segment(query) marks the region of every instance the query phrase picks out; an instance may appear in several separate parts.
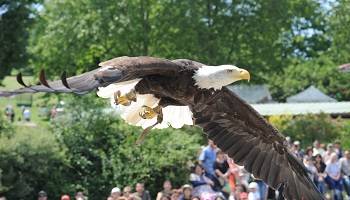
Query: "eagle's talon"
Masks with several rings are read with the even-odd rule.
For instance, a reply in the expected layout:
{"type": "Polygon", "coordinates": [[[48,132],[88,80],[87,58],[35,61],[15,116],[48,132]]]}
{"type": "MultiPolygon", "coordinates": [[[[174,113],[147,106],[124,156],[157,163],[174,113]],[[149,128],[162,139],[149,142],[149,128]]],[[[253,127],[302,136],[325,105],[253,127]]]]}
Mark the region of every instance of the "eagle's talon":
{"type": "Polygon", "coordinates": [[[135,90],[131,90],[131,91],[125,94],[126,95],[121,95],[121,92],[119,91],[115,92],[114,95],[115,104],[118,105],[128,106],[130,105],[132,101],[136,102],[136,94],[135,90]]]}
{"type": "Polygon", "coordinates": [[[144,119],[153,119],[155,117],[159,114],[157,107],[156,108],[152,108],[148,106],[142,106],[142,110],[139,114],[141,118],[142,117],[144,119]]]}

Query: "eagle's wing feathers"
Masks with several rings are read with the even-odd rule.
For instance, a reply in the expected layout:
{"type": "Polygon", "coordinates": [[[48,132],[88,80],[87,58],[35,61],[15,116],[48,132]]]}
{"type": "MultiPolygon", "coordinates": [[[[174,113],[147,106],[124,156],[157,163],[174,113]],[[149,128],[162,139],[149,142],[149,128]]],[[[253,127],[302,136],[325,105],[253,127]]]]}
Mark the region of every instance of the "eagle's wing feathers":
{"type": "Polygon", "coordinates": [[[197,99],[197,104],[193,111],[196,124],[202,127],[208,138],[213,140],[216,145],[223,151],[227,153],[238,164],[244,166],[246,170],[253,174],[255,177],[263,180],[273,188],[276,189],[283,185],[284,189],[283,193],[286,198],[292,200],[298,200],[302,199],[309,200],[318,200],[323,199],[310,179],[302,163],[289,151],[285,145],[285,138],[250,106],[228,89],[225,86],[220,92],[216,93],[215,98],[208,100],[208,98],[201,98],[197,99]]]}
{"type": "Polygon", "coordinates": [[[17,77],[17,81],[24,87],[19,89],[11,91],[0,91],[0,96],[11,96],[24,93],[31,93],[42,92],[55,93],[59,92],[70,93],[84,94],[93,90],[99,87],[104,87],[112,83],[131,80],[149,75],[172,75],[183,69],[184,67],[168,60],[150,57],[118,57],[99,64],[100,68],[75,76],[67,78],[65,73],[62,73],[61,80],[51,81],[47,81],[44,72],[42,71],[39,76],[40,84],[38,85],[28,86],[23,82],[21,73],[17,77]]]}

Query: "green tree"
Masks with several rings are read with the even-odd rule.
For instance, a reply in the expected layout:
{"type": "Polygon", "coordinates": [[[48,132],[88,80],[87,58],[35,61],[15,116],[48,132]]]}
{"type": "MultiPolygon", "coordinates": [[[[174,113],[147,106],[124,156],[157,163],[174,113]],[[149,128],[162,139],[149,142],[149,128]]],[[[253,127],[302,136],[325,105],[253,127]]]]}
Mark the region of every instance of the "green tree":
{"type": "Polygon", "coordinates": [[[32,33],[30,49],[33,56],[33,63],[36,68],[44,68],[58,76],[64,69],[72,74],[95,68],[100,61],[123,55],[146,55],[164,57],[171,59],[184,57],[210,64],[234,63],[239,66],[246,67],[254,72],[254,81],[259,82],[265,79],[268,74],[277,72],[289,63],[290,59],[295,57],[295,52],[299,52],[302,57],[311,57],[328,48],[326,39],[321,35],[324,31],[322,13],[320,9],[320,4],[312,0],[279,1],[275,0],[236,0],[232,1],[220,0],[178,1],[174,0],[165,1],[145,0],[117,0],[104,1],[82,0],[71,1],[65,0],[51,0],[44,3],[44,8],[40,15],[41,19],[32,33]],[[313,32],[312,37],[305,34],[310,28],[313,32]]]}
{"type": "Polygon", "coordinates": [[[313,85],[321,90],[327,94],[337,99],[342,101],[346,101],[350,100],[350,81],[349,83],[350,74],[342,73],[339,72],[335,63],[327,56],[324,56],[319,58],[304,62],[292,64],[283,70],[283,73],[277,74],[269,78],[269,82],[270,90],[274,98],[280,101],[284,101],[287,97],[295,94],[305,89],[311,85],[313,85]]]}
{"type": "Polygon", "coordinates": [[[64,172],[66,167],[63,155],[60,150],[56,141],[52,134],[48,133],[47,130],[37,127],[33,128],[29,127],[16,127],[15,131],[11,133],[11,138],[0,134],[0,193],[5,195],[9,199],[27,200],[36,199],[38,191],[43,190],[49,193],[49,198],[58,199],[60,194],[66,190],[65,186],[67,186],[65,175],[70,175],[64,172]]]}
{"type": "Polygon", "coordinates": [[[345,0],[337,0],[332,10],[330,20],[329,18],[330,28],[328,34],[331,39],[332,37],[331,55],[333,59],[337,65],[350,62],[350,6],[349,1],[345,0]]]}
{"type": "Polygon", "coordinates": [[[5,76],[9,74],[13,68],[25,68],[27,64],[28,58],[26,49],[28,41],[29,36],[29,32],[28,30],[34,22],[36,10],[34,6],[42,0],[0,0],[0,67],[0,80],[5,76]]]}
{"type": "Polygon", "coordinates": [[[143,144],[138,147],[135,143],[141,132],[140,128],[133,127],[126,124],[114,114],[105,109],[105,102],[101,100],[97,101],[91,95],[68,100],[67,107],[65,107],[67,114],[61,118],[57,119],[53,129],[62,146],[65,147],[66,156],[71,167],[70,180],[66,180],[72,184],[71,193],[77,188],[85,190],[91,199],[97,199],[108,195],[110,189],[116,186],[121,187],[128,185],[133,186],[137,181],[141,181],[145,182],[152,195],[161,187],[162,181],[167,178],[173,181],[177,187],[186,182],[189,174],[188,171],[187,162],[193,159],[199,149],[199,143],[202,139],[199,129],[185,129],[175,130],[169,129],[152,131],[143,144]]]}
{"type": "MultiPolygon", "coordinates": [[[[348,127],[345,126],[347,122],[339,119],[334,119],[326,114],[314,115],[310,115],[298,116],[297,117],[287,116],[272,117],[268,120],[277,127],[284,135],[289,136],[294,140],[302,141],[303,148],[305,148],[312,145],[315,140],[319,140],[323,143],[331,143],[338,139],[342,138],[344,133],[349,130],[348,127]]],[[[344,144],[349,144],[345,141],[343,141],[344,144]]]]}

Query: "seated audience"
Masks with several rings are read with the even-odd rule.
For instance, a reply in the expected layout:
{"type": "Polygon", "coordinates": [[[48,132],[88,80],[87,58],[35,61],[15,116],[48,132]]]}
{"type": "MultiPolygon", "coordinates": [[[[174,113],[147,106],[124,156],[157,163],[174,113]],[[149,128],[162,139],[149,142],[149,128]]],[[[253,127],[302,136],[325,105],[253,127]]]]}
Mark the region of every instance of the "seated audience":
{"type": "Polygon", "coordinates": [[[141,198],[141,200],[149,200],[151,199],[149,191],[145,190],[144,185],[144,183],[137,183],[135,188],[136,192],[135,191],[134,196],[141,198]]]}
{"type": "Polygon", "coordinates": [[[169,180],[165,180],[167,181],[164,181],[163,186],[163,190],[159,192],[158,193],[156,199],[156,200],[160,200],[162,196],[168,196],[170,197],[172,193],[172,185],[170,181],[169,180]]]}
{"type": "Polygon", "coordinates": [[[112,196],[113,200],[117,200],[121,195],[121,191],[120,188],[116,187],[114,187],[111,191],[111,198],[112,196]]]}
{"type": "Polygon", "coordinates": [[[207,177],[206,176],[204,173],[204,169],[201,165],[197,163],[192,169],[192,173],[190,175],[190,181],[193,187],[193,194],[194,196],[198,196],[202,199],[214,199],[218,194],[212,188],[212,187],[214,184],[212,180],[207,177]]]}
{"type": "Polygon", "coordinates": [[[332,153],[326,167],[325,171],[327,175],[325,179],[326,182],[333,193],[334,200],[337,200],[342,199],[342,183],[341,170],[340,166],[338,162],[338,156],[336,153],[332,153]]]}
{"type": "Polygon", "coordinates": [[[333,144],[329,143],[327,146],[327,150],[326,151],[322,157],[323,157],[325,163],[328,163],[330,160],[331,154],[335,152],[334,151],[333,144]]]}
{"type": "Polygon", "coordinates": [[[78,191],[75,195],[75,199],[78,200],[85,200],[86,199],[84,194],[83,191],[78,191]]]}
{"type": "Polygon", "coordinates": [[[308,174],[311,180],[315,182],[315,180],[317,176],[317,169],[314,164],[312,157],[310,157],[306,155],[304,159],[304,164],[306,168],[307,170],[308,168],[308,174]]]}
{"type": "Polygon", "coordinates": [[[180,200],[191,200],[192,198],[192,186],[188,184],[186,184],[182,186],[182,194],[179,199],[180,200]]]}
{"type": "Polygon", "coordinates": [[[341,169],[341,172],[343,177],[343,181],[347,195],[350,196],[350,153],[349,151],[345,151],[344,153],[344,157],[339,160],[340,165],[341,169]]]}
{"type": "Polygon", "coordinates": [[[70,200],[70,196],[68,195],[62,195],[61,198],[61,200],[70,200]]]}
{"type": "Polygon", "coordinates": [[[317,156],[315,155],[320,154],[322,157],[323,155],[325,152],[325,151],[321,146],[320,142],[317,140],[315,140],[313,144],[313,156],[317,156]]]}
{"type": "Polygon", "coordinates": [[[256,182],[251,182],[248,187],[249,189],[248,200],[259,200],[261,199],[258,185],[256,182]]]}
{"type": "Polygon", "coordinates": [[[38,200],[47,200],[47,193],[44,191],[40,191],[38,194],[38,200]]]}
{"type": "Polygon", "coordinates": [[[311,159],[313,158],[313,151],[312,147],[308,147],[305,151],[304,159],[307,157],[311,159]]]}
{"type": "Polygon", "coordinates": [[[343,150],[342,150],[340,141],[336,141],[334,144],[334,152],[338,155],[338,159],[339,158],[343,157],[343,150]]]}
{"type": "MultiPolygon", "coordinates": [[[[229,165],[227,161],[226,156],[223,152],[219,150],[217,153],[216,158],[216,160],[214,164],[215,175],[216,175],[218,181],[218,185],[215,187],[220,189],[220,190],[226,186],[229,188],[229,181],[228,179],[230,174],[229,169],[229,165]]],[[[226,195],[229,195],[230,191],[226,191],[224,192],[228,194],[226,195]]]]}
{"type": "Polygon", "coordinates": [[[322,157],[321,154],[317,154],[314,159],[315,159],[315,164],[314,164],[317,170],[317,173],[315,179],[315,183],[318,188],[318,189],[323,195],[325,192],[325,182],[326,172],[325,174],[326,164],[324,162],[322,157]]]}

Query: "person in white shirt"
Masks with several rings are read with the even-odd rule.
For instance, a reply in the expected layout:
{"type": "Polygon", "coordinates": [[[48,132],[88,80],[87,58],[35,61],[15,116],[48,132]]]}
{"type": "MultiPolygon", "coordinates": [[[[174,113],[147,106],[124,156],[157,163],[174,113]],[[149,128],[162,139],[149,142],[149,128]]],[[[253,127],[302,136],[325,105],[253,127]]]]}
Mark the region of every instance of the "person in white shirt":
{"type": "Polygon", "coordinates": [[[327,175],[325,179],[325,180],[329,187],[333,192],[334,200],[338,200],[342,199],[342,182],[341,169],[340,165],[338,161],[338,156],[336,153],[332,153],[326,167],[325,171],[327,175]]]}
{"type": "Polygon", "coordinates": [[[248,187],[249,189],[248,200],[261,200],[259,189],[258,184],[255,182],[251,182],[248,187]]]}
{"type": "Polygon", "coordinates": [[[313,144],[314,148],[313,146],[313,156],[317,156],[315,155],[320,154],[322,156],[324,155],[325,151],[321,146],[320,142],[317,140],[315,140],[313,144]]]}

